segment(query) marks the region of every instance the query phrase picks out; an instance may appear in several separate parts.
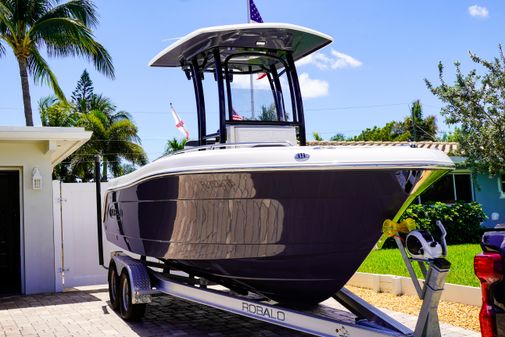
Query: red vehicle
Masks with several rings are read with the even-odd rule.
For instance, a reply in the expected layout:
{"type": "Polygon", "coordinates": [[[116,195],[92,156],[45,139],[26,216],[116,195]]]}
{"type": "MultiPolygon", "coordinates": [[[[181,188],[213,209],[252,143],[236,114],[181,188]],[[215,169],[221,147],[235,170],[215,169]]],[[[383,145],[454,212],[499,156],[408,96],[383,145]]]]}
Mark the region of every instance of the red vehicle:
{"type": "Polygon", "coordinates": [[[505,243],[505,224],[502,224],[484,234],[481,243],[483,252],[475,256],[474,261],[474,270],[481,283],[482,295],[482,305],[479,316],[481,331],[483,337],[505,337],[505,284],[503,275],[504,271],[505,243]]]}

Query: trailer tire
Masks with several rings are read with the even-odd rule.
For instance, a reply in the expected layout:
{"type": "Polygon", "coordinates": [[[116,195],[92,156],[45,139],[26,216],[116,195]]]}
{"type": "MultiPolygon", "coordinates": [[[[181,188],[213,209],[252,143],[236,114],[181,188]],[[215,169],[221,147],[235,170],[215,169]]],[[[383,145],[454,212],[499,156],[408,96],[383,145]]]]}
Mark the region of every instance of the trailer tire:
{"type": "Polygon", "coordinates": [[[119,307],[120,303],[119,280],[119,276],[117,272],[116,266],[113,260],[111,260],[109,264],[108,273],[108,285],[109,297],[111,308],[116,311],[119,307]]]}
{"type": "Polygon", "coordinates": [[[133,304],[132,300],[131,281],[129,275],[125,269],[121,274],[120,281],[120,313],[122,318],[127,321],[135,321],[141,319],[144,315],[146,308],[146,303],[138,304],[133,304]]]}

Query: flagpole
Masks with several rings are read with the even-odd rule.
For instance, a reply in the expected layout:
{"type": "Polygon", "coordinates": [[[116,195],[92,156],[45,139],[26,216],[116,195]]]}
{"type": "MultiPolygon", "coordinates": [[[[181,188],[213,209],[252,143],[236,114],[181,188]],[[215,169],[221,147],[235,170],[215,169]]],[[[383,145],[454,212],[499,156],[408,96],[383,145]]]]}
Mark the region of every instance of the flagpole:
{"type": "Polygon", "coordinates": [[[247,12],[247,22],[250,23],[251,23],[250,10],[250,0],[246,0],[247,12]]]}
{"type": "MultiPolygon", "coordinates": [[[[251,113],[252,119],[255,119],[254,95],[254,87],[253,76],[254,75],[250,74],[250,86],[251,106],[251,113]]],[[[250,23],[252,22],[251,18],[250,7],[250,0],[246,0],[247,6],[247,22],[250,23]]]]}

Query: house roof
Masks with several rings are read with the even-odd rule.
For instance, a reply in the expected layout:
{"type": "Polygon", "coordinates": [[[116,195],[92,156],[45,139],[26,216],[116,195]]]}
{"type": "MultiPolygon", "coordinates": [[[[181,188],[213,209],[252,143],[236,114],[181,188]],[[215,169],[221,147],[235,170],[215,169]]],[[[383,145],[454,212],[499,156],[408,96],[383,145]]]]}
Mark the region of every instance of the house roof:
{"type": "Polygon", "coordinates": [[[26,127],[0,126],[0,142],[28,142],[43,143],[43,154],[50,153],[51,166],[54,166],[58,164],[74,152],[90,139],[92,132],[87,131],[83,128],[69,127],[26,127]]]}
{"type": "Polygon", "coordinates": [[[409,146],[416,145],[418,148],[435,149],[442,151],[447,154],[452,155],[458,151],[459,145],[457,142],[435,142],[429,141],[413,142],[397,141],[399,142],[391,141],[309,141],[307,145],[314,146],[409,146]]]}

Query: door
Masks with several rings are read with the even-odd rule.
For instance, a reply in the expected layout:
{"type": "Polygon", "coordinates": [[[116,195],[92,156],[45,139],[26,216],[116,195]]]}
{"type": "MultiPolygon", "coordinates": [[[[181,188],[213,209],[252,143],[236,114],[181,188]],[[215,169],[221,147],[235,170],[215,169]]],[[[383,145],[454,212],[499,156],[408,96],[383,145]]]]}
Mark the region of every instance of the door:
{"type": "Polygon", "coordinates": [[[19,171],[0,171],[0,276],[0,295],[4,294],[18,294],[21,290],[21,273],[20,268],[21,264],[20,239],[20,204],[19,181],[19,171]]]}

